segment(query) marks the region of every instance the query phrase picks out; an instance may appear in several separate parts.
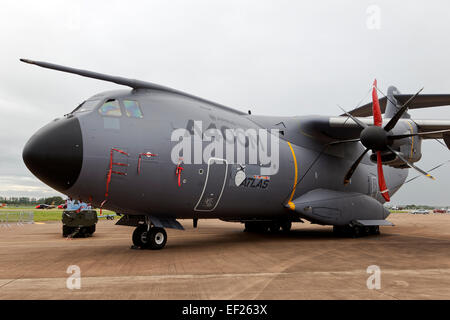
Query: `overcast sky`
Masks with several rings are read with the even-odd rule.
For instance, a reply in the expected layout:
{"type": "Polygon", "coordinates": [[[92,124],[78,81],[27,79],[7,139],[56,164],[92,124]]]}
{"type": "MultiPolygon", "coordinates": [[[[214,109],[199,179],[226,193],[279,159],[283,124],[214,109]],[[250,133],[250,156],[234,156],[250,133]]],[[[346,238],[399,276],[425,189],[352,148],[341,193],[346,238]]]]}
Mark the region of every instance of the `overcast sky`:
{"type": "MultiPolygon", "coordinates": [[[[376,76],[380,88],[384,91],[393,83],[404,93],[412,93],[425,86],[423,93],[450,93],[450,1],[269,1],[195,0],[129,1],[40,1],[2,0],[0,12],[0,196],[49,196],[57,193],[37,180],[24,165],[21,156],[23,146],[35,131],[53,119],[70,111],[86,98],[98,92],[120,87],[113,84],[43,69],[20,63],[18,58],[30,58],[163,84],[245,111],[251,109],[254,114],[277,115],[339,115],[338,104],[350,110],[362,99],[376,76]]],[[[405,186],[392,199],[393,204],[407,203],[449,205],[450,166],[445,166],[433,172],[438,181],[420,178],[405,186]]],[[[423,144],[423,158],[417,165],[426,170],[450,158],[449,151],[432,139],[423,144]]],[[[450,107],[410,111],[414,119],[450,119],[450,107]]]]}

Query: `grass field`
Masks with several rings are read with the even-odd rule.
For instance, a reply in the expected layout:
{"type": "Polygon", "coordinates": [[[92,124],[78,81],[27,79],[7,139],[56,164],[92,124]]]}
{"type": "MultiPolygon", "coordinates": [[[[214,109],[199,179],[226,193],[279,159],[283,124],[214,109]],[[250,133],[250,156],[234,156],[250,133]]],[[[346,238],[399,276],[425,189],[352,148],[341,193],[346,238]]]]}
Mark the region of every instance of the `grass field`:
{"type": "MultiPolygon", "coordinates": [[[[0,209],[0,216],[2,216],[2,213],[13,213],[15,212],[20,213],[21,211],[26,212],[30,212],[30,211],[34,213],[34,222],[49,221],[60,221],[62,217],[63,210],[59,209],[36,209],[33,207],[14,207],[12,208],[4,208],[0,209]]],[[[102,210],[103,215],[115,214],[114,212],[107,210],[102,210]]],[[[15,220],[14,215],[9,216],[9,221],[12,222],[15,220]]],[[[97,208],[97,214],[99,211],[97,208]]]]}
{"type": "MultiPolygon", "coordinates": [[[[0,218],[2,215],[2,213],[11,212],[18,212],[22,211],[27,212],[32,211],[34,214],[34,222],[53,221],[60,221],[62,217],[63,210],[59,209],[36,209],[33,207],[12,207],[10,208],[0,208],[0,218]]],[[[408,213],[408,211],[404,210],[391,210],[390,213],[408,213]]],[[[103,215],[115,214],[114,212],[107,210],[102,210],[103,215]]],[[[10,222],[14,222],[15,219],[13,215],[9,219],[10,222]]],[[[97,208],[97,214],[99,211],[97,208]]]]}

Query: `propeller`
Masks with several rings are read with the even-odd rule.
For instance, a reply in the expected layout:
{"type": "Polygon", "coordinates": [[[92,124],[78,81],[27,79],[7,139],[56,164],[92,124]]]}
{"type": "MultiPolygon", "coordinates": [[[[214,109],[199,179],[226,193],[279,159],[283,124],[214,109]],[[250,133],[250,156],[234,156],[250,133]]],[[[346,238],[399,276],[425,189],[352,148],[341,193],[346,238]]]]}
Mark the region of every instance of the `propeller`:
{"type": "Polygon", "coordinates": [[[413,136],[421,136],[446,132],[450,132],[450,130],[445,130],[430,132],[399,135],[393,135],[389,133],[395,126],[403,115],[408,109],[408,105],[419,95],[423,88],[410,98],[397,112],[392,119],[388,122],[384,128],[382,126],[382,116],[377,93],[377,80],[375,79],[373,83],[372,96],[373,125],[368,125],[358,119],[344,110],[345,114],[357,123],[362,129],[359,139],[353,139],[334,142],[333,144],[355,142],[360,141],[366,148],[364,151],[353,164],[347,172],[344,178],[344,184],[347,185],[359,164],[369,150],[376,152],[377,158],[377,168],[379,189],[383,197],[386,201],[390,201],[389,191],[386,185],[382,164],[381,151],[389,151],[397,155],[398,158],[410,167],[416,170],[429,178],[434,179],[430,174],[420,169],[404,158],[402,154],[390,147],[394,140],[402,139],[413,136]]]}

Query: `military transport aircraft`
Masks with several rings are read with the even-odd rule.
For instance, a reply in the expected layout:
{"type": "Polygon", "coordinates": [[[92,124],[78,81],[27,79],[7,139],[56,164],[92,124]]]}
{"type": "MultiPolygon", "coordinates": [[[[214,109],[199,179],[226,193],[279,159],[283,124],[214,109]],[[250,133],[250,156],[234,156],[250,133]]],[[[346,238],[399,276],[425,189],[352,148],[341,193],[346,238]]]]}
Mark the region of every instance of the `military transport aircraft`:
{"type": "Polygon", "coordinates": [[[443,139],[450,149],[450,120],[426,120],[412,119],[407,111],[411,109],[450,105],[450,95],[400,94],[395,87],[389,87],[387,95],[379,100],[376,80],[372,87],[372,102],[338,116],[304,116],[282,117],[252,115],[176,90],[156,84],[66,67],[49,63],[20,59],[25,63],[127,86],[131,89],[100,93],[89,98],[68,114],[52,121],[34,134],[23,148],[23,160],[31,172],[46,184],[66,195],[121,214],[118,224],[136,227],[132,237],[133,244],[141,248],[162,249],[168,240],[164,228],[184,229],[176,219],[192,219],[196,228],[198,219],[218,218],[225,221],[245,223],[245,231],[289,231],[293,222],[301,222],[305,219],[317,224],[334,226],[336,234],[358,236],[379,233],[379,226],[391,224],[386,219],[390,212],[382,205],[406,182],[409,167],[432,179],[432,175],[414,166],[421,157],[422,139],[443,139]]]}

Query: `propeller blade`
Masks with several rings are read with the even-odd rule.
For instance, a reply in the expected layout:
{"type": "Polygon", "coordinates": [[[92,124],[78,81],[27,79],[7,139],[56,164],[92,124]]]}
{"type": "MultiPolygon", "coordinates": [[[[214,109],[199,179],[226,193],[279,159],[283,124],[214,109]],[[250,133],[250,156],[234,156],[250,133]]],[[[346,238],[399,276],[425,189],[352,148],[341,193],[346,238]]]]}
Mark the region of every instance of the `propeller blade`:
{"type": "Polygon", "coordinates": [[[382,165],[381,153],[379,150],[377,153],[377,166],[378,178],[379,188],[380,192],[384,199],[388,202],[390,201],[389,191],[387,188],[384,176],[382,165]]]}
{"type": "MultiPolygon", "coordinates": [[[[450,163],[450,160],[448,160],[434,167],[427,171],[429,171],[430,172],[441,167],[442,166],[448,163],[450,163]]],[[[416,176],[404,182],[404,184],[408,183],[420,177],[422,177],[422,175],[417,175],[419,176],[416,176]]]]}
{"type": "Polygon", "coordinates": [[[344,185],[348,185],[353,174],[361,161],[365,155],[369,150],[370,149],[366,149],[360,156],[353,164],[346,174],[344,178],[344,185]]]}
{"type": "Polygon", "coordinates": [[[404,158],[401,153],[395,150],[388,146],[387,147],[390,151],[394,153],[406,164],[410,167],[414,169],[422,174],[427,177],[431,179],[436,180],[433,176],[417,167],[413,164],[404,158]]]}
{"type": "Polygon", "coordinates": [[[412,101],[417,97],[424,88],[423,88],[418,91],[418,92],[405,102],[405,103],[398,111],[394,116],[388,123],[385,127],[384,126],[385,131],[389,131],[393,129],[399,120],[402,116],[407,110],[410,103],[412,101]]]}
{"type": "Polygon", "coordinates": [[[367,127],[367,125],[366,124],[355,117],[339,106],[338,106],[342,111],[363,129],[367,127]]]}
{"type": "Polygon", "coordinates": [[[336,145],[345,143],[358,142],[360,141],[360,138],[356,138],[358,139],[351,139],[345,140],[341,140],[329,143],[329,145],[336,145]]]}
{"type": "Polygon", "coordinates": [[[450,129],[446,129],[448,130],[443,130],[426,132],[409,134],[400,135],[396,135],[388,136],[389,139],[396,140],[410,137],[415,136],[423,136],[435,134],[450,132],[450,129]]]}
{"type": "Polygon", "coordinates": [[[375,79],[373,83],[372,96],[372,108],[373,113],[374,125],[380,127],[382,126],[382,120],[381,111],[378,98],[377,91],[377,80],[375,79]]]}

